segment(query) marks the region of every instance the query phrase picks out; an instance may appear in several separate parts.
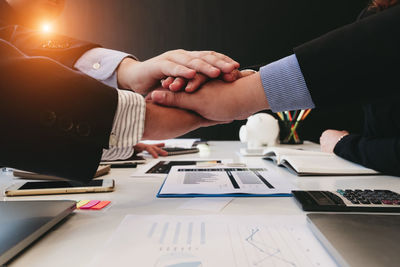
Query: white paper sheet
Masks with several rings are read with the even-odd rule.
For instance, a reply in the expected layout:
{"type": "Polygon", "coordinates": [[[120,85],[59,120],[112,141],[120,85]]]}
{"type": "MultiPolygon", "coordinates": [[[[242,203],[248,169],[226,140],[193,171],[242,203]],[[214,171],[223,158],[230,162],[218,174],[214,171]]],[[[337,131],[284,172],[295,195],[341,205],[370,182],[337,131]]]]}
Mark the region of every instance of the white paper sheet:
{"type": "Polygon", "coordinates": [[[336,266],[334,262],[307,227],[305,216],[212,216],[147,216],[127,215],[123,221],[107,243],[94,259],[91,266],[102,267],[116,266],[167,267],[219,267],[224,266],[235,267],[257,267],[282,266],[301,267],[323,266],[325,267],[336,266]]]}
{"type": "Polygon", "coordinates": [[[193,146],[194,142],[199,141],[201,140],[199,139],[187,139],[184,138],[180,139],[176,139],[158,140],[150,140],[140,141],[143,143],[150,144],[165,143],[165,146],[168,147],[173,147],[190,148],[193,146]]]}
{"type": "Polygon", "coordinates": [[[210,212],[219,212],[227,206],[233,199],[234,198],[226,197],[219,197],[217,198],[191,198],[180,206],[179,205],[178,209],[191,210],[196,210],[210,212]]]}

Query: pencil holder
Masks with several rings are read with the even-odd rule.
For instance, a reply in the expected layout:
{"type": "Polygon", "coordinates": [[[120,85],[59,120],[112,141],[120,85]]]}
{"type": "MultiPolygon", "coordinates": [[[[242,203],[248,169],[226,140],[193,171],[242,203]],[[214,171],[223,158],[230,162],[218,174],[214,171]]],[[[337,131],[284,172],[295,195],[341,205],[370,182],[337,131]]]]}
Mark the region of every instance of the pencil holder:
{"type": "Polygon", "coordinates": [[[302,144],[303,142],[298,133],[298,129],[301,127],[302,121],[281,121],[280,119],[279,124],[280,131],[279,133],[280,143],[283,144],[302,144]]]}

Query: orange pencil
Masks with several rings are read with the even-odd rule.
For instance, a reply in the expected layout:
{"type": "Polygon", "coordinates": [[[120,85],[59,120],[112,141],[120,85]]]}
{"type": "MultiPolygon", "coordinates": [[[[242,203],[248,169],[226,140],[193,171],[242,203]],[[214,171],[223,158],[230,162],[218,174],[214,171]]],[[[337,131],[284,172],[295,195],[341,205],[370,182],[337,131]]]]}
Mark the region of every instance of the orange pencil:
{"type": "Polygon", "coordinates": [[[302,118],[300,119],[303,120],[308,116],[308,115],[311,111],[311,109],[307,109],[302,118]]]}

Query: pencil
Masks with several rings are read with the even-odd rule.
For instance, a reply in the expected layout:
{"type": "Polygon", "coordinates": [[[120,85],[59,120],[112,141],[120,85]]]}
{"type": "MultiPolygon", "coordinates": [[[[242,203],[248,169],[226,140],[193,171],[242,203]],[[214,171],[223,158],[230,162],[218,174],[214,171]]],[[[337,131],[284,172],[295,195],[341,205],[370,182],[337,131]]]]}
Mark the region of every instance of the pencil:
{"type": "Polygon", "coordinates": [[[303,117],[302,118],[303,121],[308,115],[311,111],[311,109],[307,109],[306,112],[305,112],[303,117]]]}
{"type": "Polygon", "coordinates": [[[297,116],[299,112],[297,109],[294,113],[293,118],[294,122],[295,121],[297,120],[297,116]]]}
{"type": "Polygon", "coordinates": [[[277,114],[279,118],[283,121],[284,119],[282,114],[280,113],[282,112],[278,112],[275,114],[277,114]]]}
{"type": "Polygon", "coordinates": [[[288,138],[289,141],[290,139],[290,138],[294,135],[296,130],[298,126],[299,121],[302,120],[303,114],[305,111],[306,110],[301,110],[298,117],[297,118],[296,122],[291,128],[291,132],[288,138]]]}
{"type": "Polygon", "coordinates": [[[292,120],[293,119],[291,114],[290,111],[287,111],[288,117],[291,122],[292,120]]]}

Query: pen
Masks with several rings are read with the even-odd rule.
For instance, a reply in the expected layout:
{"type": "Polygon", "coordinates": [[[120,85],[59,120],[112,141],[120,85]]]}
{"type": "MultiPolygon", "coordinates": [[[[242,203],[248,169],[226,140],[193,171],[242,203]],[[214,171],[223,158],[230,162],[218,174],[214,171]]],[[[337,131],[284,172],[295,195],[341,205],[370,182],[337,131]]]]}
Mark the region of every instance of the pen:
{"type": "Polygon", "coordinates": [[[135,168],[137,167],[137,163],[135,162],[127,162],[127,163],[111,164],[110,165],[111,168],[135,168]]]}

